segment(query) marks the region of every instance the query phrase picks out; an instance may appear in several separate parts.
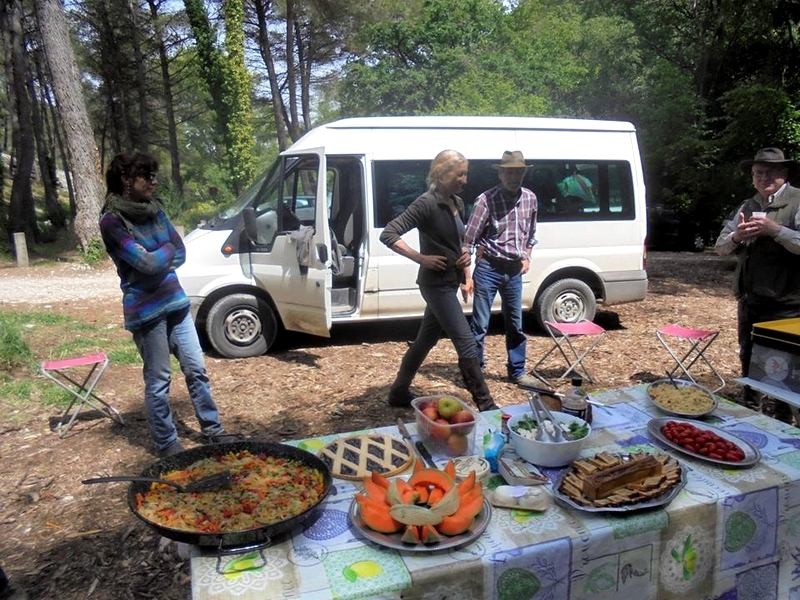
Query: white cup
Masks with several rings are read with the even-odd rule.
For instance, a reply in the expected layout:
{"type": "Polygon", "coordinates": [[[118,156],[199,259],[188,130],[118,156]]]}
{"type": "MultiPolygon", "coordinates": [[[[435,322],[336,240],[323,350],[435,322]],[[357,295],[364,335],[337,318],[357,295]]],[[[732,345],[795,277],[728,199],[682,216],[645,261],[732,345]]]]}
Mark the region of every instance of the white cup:
{"type": "Polygon", "coordinates": [[[767,214],[766,212],[760,211],[754,211],[752,214],[752,218],[766,218],[767,214]]]}

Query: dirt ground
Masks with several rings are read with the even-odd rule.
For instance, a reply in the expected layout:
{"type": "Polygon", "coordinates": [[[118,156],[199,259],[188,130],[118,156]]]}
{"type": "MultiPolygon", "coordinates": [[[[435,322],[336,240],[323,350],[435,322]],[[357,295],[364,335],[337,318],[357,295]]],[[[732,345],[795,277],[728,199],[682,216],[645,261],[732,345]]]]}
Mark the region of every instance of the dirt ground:
{"type": "MultiPolygon", "coordinates": [[[[33,599],[177,599],[190,597],[189,564],[178,555],[176,544],[164,540],[133,516],[126,504],[126,484],[84,486],[80,479],[101,475],[138,473],[155,461],[142,407],[140,367],[111,364],[97,392],[124,413],[125,427],[104,418],[80,422],[68,436],[60,440],[48,425],[59,412],[53,407],[9,405],[4,399],[0,425],[0,563],[14,580],[26,588],[33,599]]],[[[412,411],[387,407],[386,396],[401,357],[416,332],[418,321],[338,327],[329,340],[289,334],[278,351],[253,359],[227,360],[208,355],[207,362],[214,393],[227,429],[258,440],[281,441],[390,424],[399,416],[412,422],[412,411]]],[[[670,322],[722,330],[708,355],[726,379],[738,376],[735,304],[731,294],[732,261],[707,253],[652,253],[648,260],[649,292],[645,302],[602,308],[595,320],[609,331],[588,362],[600,383],[586,386],[589,390],[632,385],[663,377],[669,359],[654,336],[657,328],[670,322]]],[[[123,328],[115,276],[108,263],[92,269],[50,263],[22,269],[0,264],[0,311],[47,310],[71,317],[89,326],[86,335],[97,342],[92,351],[104,351],[102,339],[129,337],[123,328]],[[18,300],[38,284],[47,290],[36,302],[18,300]],[[98,285],[98,292],[75,298],[69,291],[98,285]],[[19,286],[17,300],[8,301],[13,285],[19,286]]],[[[426,361],[414,383],[417,393],[463,392],[452,344],[442,339],[426,361]]],[[[525,402],[523,392],[505,380],[504,340],[497,320],[487,342],[487,381],[500,407],[525,402]]],[[[171,394],[181,436],[186,447],[199,443],[198,431],[184,383],[176,377],[171,394]]],[[[528,353],[531,364],[545,353],[551,342],[534,328],[530,320],[528,353]]],[[[50,359],[51,341],[32,333],[28,340],[38,360],[50,359]]],[[[721,394],[737,400],[742,391],[734,382],[723,389],[721,394]]],[[[17,373],[20,378],[39,377],[30,373],[17,373]]]]}

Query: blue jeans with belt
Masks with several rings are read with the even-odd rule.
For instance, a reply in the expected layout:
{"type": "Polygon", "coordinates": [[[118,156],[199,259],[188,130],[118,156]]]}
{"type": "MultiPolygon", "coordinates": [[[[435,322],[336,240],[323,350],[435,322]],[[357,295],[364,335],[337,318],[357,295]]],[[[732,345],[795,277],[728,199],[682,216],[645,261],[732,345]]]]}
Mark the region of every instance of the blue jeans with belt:
{"type": "Polygon", "coordinates": [[[178,359],[202,433],[211,436],[223,432],[217,408],[211,394],[209,379],[205,368],[202,350],[193,320],[188,309],[168,314],[144,327],[133,331],[133,338],[143,362],[144,396],[147,419],[157,451],[164,450],[177,441],[177,430],[173,421],[169,397],[171,378],[170,356],[174,355],[178,359]]]}
{"type": "Polygon", "coordinates": [[[509,264],[496,264],[482,257],[477,263],[473,274],[474,294],[471,327],[477,345],[478,355],[481,367],[484,367],[484,344],[490,320],[492,304],[496,295],[500,293],[505,331],[506,348],[508,357],[507,368],[509,377],[516,379],[525,374],[526,351],[527,340],[522,327],[522,286],[521,263],[514,261],[505,261],[509,264]]]}

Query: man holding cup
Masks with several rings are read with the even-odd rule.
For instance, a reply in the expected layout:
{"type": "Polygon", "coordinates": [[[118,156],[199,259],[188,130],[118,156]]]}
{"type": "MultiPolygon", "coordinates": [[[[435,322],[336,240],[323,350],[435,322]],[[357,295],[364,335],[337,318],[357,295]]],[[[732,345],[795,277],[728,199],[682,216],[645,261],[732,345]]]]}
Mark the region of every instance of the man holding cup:
{"type": "MultiPolygon", "coordinates": [[[[800,317],[800,190],[790,185],[790,179],[798,174],[798,162],[785,158],[782,150],[772,147],[759,150],[754,159],[741,162],[739,167],[751,177],[756,194],[742,203],[725,222],[715,245],[718,255],[736,255],[737,263],[734,279],[734,290],[738,303],[738,336],[742,374],[747,377],[753,347],[752,328],[754,323],[782,319],[800,317]]],[[[776,400],[775,417],[787,423],[791,422],[791,412],[785,403],[776,400]]],[[[745,387],[745,404],[756,409],[761,408],[752,389],[745,387]]]]}

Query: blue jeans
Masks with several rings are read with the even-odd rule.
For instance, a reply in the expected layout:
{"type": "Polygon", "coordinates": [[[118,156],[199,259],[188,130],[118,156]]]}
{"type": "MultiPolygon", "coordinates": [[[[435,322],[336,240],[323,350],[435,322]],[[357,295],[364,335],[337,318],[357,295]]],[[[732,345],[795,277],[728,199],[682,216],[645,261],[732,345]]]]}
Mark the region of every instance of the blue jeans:
{"type": "Polygon", "coordinates": [[[505,332],[506,348],[508,357],[507,368],[508,374],[513,380],[525,374],[526,350],[527,339],[522,329],[522,276],[520,271],[513,269],[506,271],[493,267],[486,259],[477,261],[473,275],[474,293],[471,327],[477,345],[478,355],[481,367],[484,367],[484,343],[490,321],[492,302],[499,291],[501,299],[505,332]]]}
{"type": "Polygon", "coordinates": [[[144,395],[147,419],[157,451],[164,450],[177,441],[177,430],[173,421],[169,397],[171,378],[170,354],[178,359],[202,433],[206,435],[216,435],[223,431],[217,408],[211,394],[209,379],[204,364],[204,358],[194,323],[188,310],[168,314],[142,328],[132,331],[133,338],[143,362],[143,374],[145,386],[144,395]]]}

